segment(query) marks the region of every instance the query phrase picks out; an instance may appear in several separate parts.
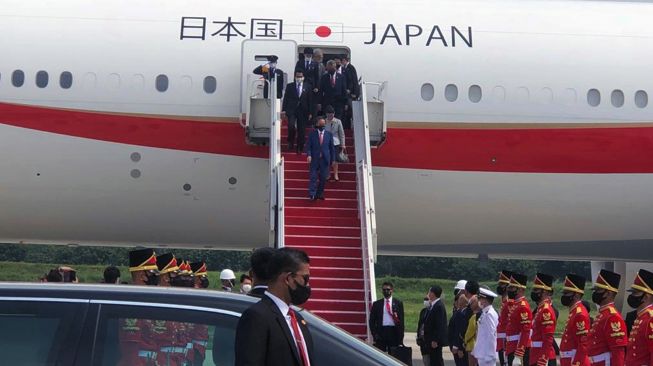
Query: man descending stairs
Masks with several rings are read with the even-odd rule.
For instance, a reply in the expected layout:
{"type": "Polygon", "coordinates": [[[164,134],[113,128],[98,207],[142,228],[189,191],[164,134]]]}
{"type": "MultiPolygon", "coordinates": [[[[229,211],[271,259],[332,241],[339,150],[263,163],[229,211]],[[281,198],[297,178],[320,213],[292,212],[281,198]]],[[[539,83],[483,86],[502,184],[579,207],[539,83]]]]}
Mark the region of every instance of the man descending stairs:
{"type": "MultiPolygon", "coordinates": [[[[327,182],[325,190],[325,200],[311,201],[308,196],[309,170],[306,155],[288,151],[288,147],[285,143],[288,131],[286,126],[282,127],[283,154],[285,169],[284,175],[285,197],[285,246],[304,250],[311,258],[311,279],[312,295],[305,308],[360,338],[367,337],[363,262],[361,244],[361,227],[358,208],[355,158],[350,155],[351,163],[339,163],[339,182],[327,182]]],[[[352,131],[346,131],[348,146],[354,146],[352,131]]],[[[308,128],[305,135],[309,134],[308,128]]]]}

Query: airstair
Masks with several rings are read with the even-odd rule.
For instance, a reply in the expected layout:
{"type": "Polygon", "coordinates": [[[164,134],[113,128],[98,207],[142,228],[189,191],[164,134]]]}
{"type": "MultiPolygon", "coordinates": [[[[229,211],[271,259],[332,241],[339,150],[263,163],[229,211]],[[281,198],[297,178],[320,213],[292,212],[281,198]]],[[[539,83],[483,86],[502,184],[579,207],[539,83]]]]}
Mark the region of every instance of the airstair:
{"type": "MultiPolygon", "coordinates": [[[[270,98],[262,101],[259,84],[267,82],[247,76],[244,85],[243,113],[248,142],[258,144],[270,144],[270,186],[269,208],[270,245],[280,248],[285,246],[304,250],[311,258],[311,298],[304,306],[316,314],[362,339],[370,339],[367,325],[371,303],[376,299],[374,265],[376,258],[376,226],[370,150],[374,146],[380,146],[385,139],[385,111],[382,97],[385,83],[361,83],[361,101],[353,101],[353,130],[345,131],[350,163],[339,164],[339,182],[327,182],[325,192],[326,200],[311,201],[308,196],[309,175],[306,155],[288,151],[287,140],[288,128],[280,121],[280,103],[275,97],[275,88],[269,88],[270,98]],[[368,98],[367,88],[378,88],[376,96],[368,98]]],[[[309,135],[313,127],[307,127],[305,135],[309,135]]]]}

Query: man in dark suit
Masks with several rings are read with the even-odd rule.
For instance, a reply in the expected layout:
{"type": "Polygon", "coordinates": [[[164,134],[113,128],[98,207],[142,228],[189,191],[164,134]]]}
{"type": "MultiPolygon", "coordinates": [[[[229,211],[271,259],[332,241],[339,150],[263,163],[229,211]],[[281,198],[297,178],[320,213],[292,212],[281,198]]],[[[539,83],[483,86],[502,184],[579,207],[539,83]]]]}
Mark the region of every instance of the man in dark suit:
{"type": "Polygon", "coordinates": [[[268,84],[275,82],[271,80],[276,80],[277,92],[277,98],[281,99],[283,94],[284,78],[283,71],[276,68],[278,59],[278,57],[273,55],[268,57],[268,63],[259,66],[254,69],[253,73],[257,75],[262,75],[267,82],[264,83],[264,98],[268,99],[268,84]]]}
{"type": "Polygon", "coordinates": [[[284,247],[273,254],[268,267],[272,279],[269,283],[268,288],[261,300],[247,309],[242,315],[237,325],[235,341],[235,366],[307,366],[313,364],[313,344],[311,335],[302,316],[289,305],[300,305],[306,302],[310,296],[309,278],[310,274],[309,257],[302,251],[284,247]]]}
{"type": "Polygon", "coordinates": [[[385,352],[389,351],[390,347],[395,347],[403,343],[404,333],[404,310],[402,301],[392,298],[393,288],[393,284],[389,282],[385,282],[382,286],[382,290],[384,299],[380,299],[374,302],[370,313],[369,324],[370,331],[373,337],[375,347],[385,352]]]}
{"type": "Polygon", "coordinates": [[[303,68],[295,71],[295,77],[294,82],[288,84],[283,98],[282,113],[287,118],[288,124],[288,142],[290,151],[294,150],[295,140],[297,144],[297,148],[296,152],[299,153],[303,151],[305,139],[305,128],[313,114],[313,95],[311,83],[306,81],[303,68]]]}
{"type": "Polygon", "coordinates": [[[275,249],[268,247],[264,247],[254,250],[250,258],[250,275],[252,278],[253,285],[252,289],[248,294],[248,295],[261,298],[268,287],[269,277],[267,268],[271,258],[275,251],[275,249]]]}
{"type": "Polygon", "coordinates": [[[330,173],[331,164],[335,161],[335,148],[332,134],[325,130],[326,121],[324,117],[318,117],[316,126],[317,128],[310,133],[307,146],[307,161],[309,164],[310,171],[309,198],[312,200],[319,199],[324,200],[324,187],[327,179],[330,173]]]}
{"type": "Polygon", "coordinates": [[[427,294],[431,305],[424,323],[424,342],[429,348],[430,366],[444,366],[442,352],[443,347],[448,345],[447,317],[445,307],[443,303],[440,299],[442,292],[442,288],[437,285],[433,285],[429,290],[427,294]]]}
{"type": "Polygon", "coordinates": [[[317,106],[319,110],[321,106],[332,105],[335,110],[335,117],[339,119],[343,117],[344,108],[347,100],[347,84],[345,76],[336,72],[336,62],[330,59],[327,63],[327,73],[321,77],[318,94],[319,94],[321,101],[321,105],[317,106]]]}
{"type": "Polygon", "coordinates": [[[303,54],[304,58],[297,61],[295,68],[295,70],[300,69],[304,70],[304,76],[306,80],[310,82],[313,88],[317,88],[320,78],[319,72],[320,68],[318,62],[313,60],[313,50],[310,46],[304,49],[303,54]]]}
{"type": "Polygon", "coordinates": [[[424,365],[426,366],[430,365],[430,355],[429,348],[424,342],[424,329],[423,325],[427,315],[430,309],[430,301],[427,296],[424,299],[424,308],[421,309],[418,320],[417,334],[417,338],[416,342],[420,349],[420,351],[424,365]]]}
{"type": "Polygon", "coordinates": [[[349,61],[349,56],[345,54],[341,58],[341,73],[345,76],[346,80],[347,88],[347,100],[346,105],[347,107],[344,113],[343,125],[345,129],[350,129],[351,127],[353,113],[352,112],[352,100],[357,100],[359,95],[359,90],[358,77],[356,69],[349,61]]]}

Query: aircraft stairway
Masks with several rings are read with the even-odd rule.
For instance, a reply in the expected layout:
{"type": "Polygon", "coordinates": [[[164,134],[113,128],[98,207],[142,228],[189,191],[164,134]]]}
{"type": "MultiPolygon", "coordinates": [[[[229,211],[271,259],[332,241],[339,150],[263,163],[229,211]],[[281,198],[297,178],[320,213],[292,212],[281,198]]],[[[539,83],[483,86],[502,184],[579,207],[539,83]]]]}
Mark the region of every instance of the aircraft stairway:
{"type": "MultiPolygon", "coordinates": [[[[365,285],[361,244],[361,225],[359,217],[355,155],[352,147],[348,149],[350,163],[339,163],[339,182],[326,182],[325,200],[311,201],[308,196],[309,172],[305,154],[298,155],[294,152],[287,152],[287,127],[283,125],[281,132],[284,167],[285,218],[284,237],[285,246],[304,250],[311,257],[311,279],[312,295],[305,307],[314,313],[360,338],[367,338],[367,327],[365,285]]],[[[349,129],[346,133],[346,144],[354,147],[353,132],[349,129]]],[[[311,132],[311,128],[306,130],[306,137],[311,132]]]]}

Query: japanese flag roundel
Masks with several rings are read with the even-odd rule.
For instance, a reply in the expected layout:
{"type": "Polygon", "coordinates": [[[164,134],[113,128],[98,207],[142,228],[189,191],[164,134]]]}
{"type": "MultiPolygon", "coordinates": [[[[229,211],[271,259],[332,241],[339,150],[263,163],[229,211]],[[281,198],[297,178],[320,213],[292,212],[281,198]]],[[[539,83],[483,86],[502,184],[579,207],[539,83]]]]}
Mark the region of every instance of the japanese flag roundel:
{"type": "Polygon", "coordinates": [[[305,22],[303,25],[303,41],[320,42],[343,42],[344,35],[343,31],[344,31],[343,23],[328,23],[324,22],[320,23],[316,22],[305,22]]]}

